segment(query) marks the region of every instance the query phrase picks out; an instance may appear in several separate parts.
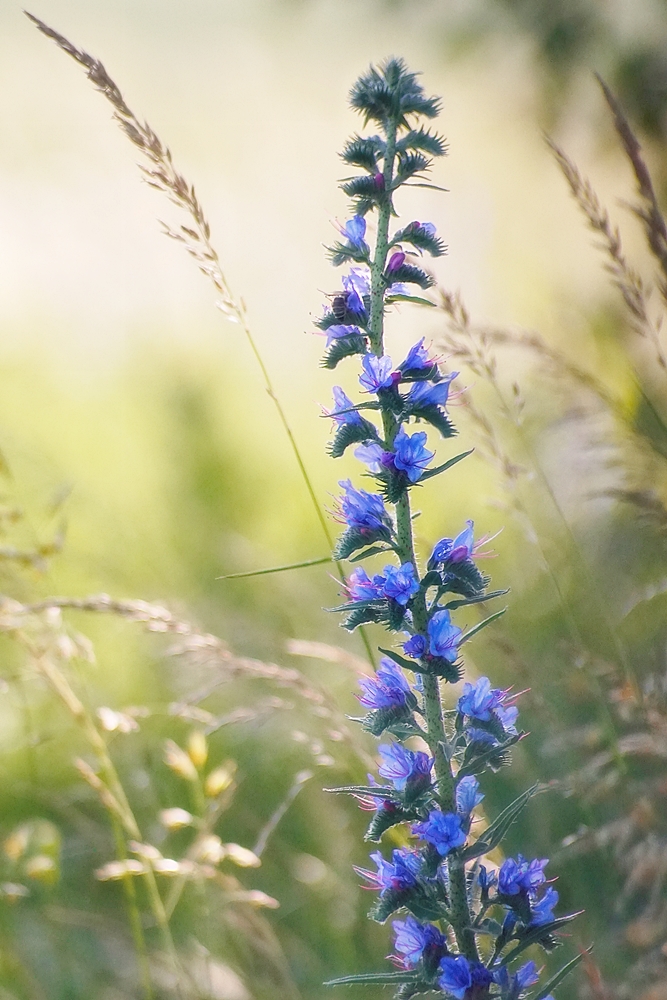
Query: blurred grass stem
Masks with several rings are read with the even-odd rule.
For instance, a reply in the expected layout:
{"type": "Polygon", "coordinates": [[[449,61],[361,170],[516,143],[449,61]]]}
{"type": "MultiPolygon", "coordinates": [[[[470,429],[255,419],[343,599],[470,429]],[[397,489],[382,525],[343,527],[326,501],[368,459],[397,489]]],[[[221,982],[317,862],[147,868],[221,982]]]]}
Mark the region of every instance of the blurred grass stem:
{"type": "MultiPolygon", "coordinates": [[[[184,245],[185,249],[195,260],[201,272],[211,280],[220,297],[216,305],[231,321],[240,325],[261,372],[266,392],[273,402],[295,458],[329,549],[333,550],[334,540],[294,435],[250,327],[244,302],[233,295],[223,272],[217,252],[211,242],[209,224],[194,189],[174,167],[171,152],[147,123],[139,120],[126,103],[121,92],[101,62],[84,51],[78,49],[62,35],[27,11],[26,15],[38,29],[87,70],[88,78],[113,106],[115,119],[124,133],[149,161],[149,167],[140,166],[148,184],[165,194],[171,202],[188,214],[195,228],[183,225],[175,229],[163,223],[165,234],[184,245]]],[[[374,663],[373,651],[366,633],[362,628],[361,635],[370,663],[374,663]]],[[[341,581],[346,581],[342,563],[335,561],[341,581]]]]}

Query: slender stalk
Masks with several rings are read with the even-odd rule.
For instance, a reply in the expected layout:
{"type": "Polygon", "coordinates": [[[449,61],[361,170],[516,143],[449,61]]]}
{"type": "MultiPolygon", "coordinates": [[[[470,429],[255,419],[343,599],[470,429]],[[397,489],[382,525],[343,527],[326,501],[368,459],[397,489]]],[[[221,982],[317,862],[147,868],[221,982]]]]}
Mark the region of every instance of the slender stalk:
{"type": "MultiPolygon", "coordinates": [[[[105,741],[83,703],[75,693],[65,675],[44,651],[33,648],[28,639],[24,637],[27,646],[32,649],[35,662],[42,675],[81,727],[99,762],[102,774],[117,808],[112,811],[104,799],[106,805],[116,822],[120,821],[131,838],[141,841],[141,832],[128,800],[105,741]]],[[[150,865],[146,863],[146,884],[151,910],[162,939],[163,945],[172,966],[179,995],[183,995],[181,971],[167,916],[154,873],[150,865]]]]}
{"type": "MultiPolygon", "coordinates": [[[[383,173],[386,194],[379,207],[375,253],[371,266],[371,305],[369,327],[371,348],[378,357],[384,354],[384,312],[385,272],[389,241],[389,224],[392,212],[392,189],[397,129],[397,121],[391,120],[385,125],[386,149],[383,173]]],[[[426,728],[425,738],[435,758],[435,772],[439,801],[444,811],[455,812],[455,781],[449,760],[445,752],[446,735],[439,682],[437,676],[422,674],[426,728]]],[[[453,852],[449,857],[450,918],[460,952],[473,962],[479,959],[467,894],[465,864],[453,852]]],[[[396,504],[397,552],[401,563],[412,562],[417,579],[420,575],[414,548],[409,494],[405,492],[396,504]]],[[[413,619],[415,631],[427,636],[427,612],[424,594],[414,600],[413,619]]],[[[398,429],[397,421],[392,413],[383,407],[382,416],[386,448],[391,449],[398,429]]]]}

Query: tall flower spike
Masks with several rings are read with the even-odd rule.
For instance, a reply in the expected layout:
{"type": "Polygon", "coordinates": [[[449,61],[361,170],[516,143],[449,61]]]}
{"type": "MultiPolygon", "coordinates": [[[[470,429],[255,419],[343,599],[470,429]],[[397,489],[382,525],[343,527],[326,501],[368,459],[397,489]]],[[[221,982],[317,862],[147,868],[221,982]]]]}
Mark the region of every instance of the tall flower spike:
{"type": "MultiPolygon", "coordinates": [[[[325,367],[359,356],[363,416],[339,386],[334,389],[336,441],[330,451],[335,457],[354,441],[355,454],[378,485],[379,493],[369,493],[344,480],[336,514],[346,526],[335,553],[358,561],[377,554],[394,559],[372,576],[356,565],[345,583],[344,626],[349,630],[368,622],[403,636],[402,654],[394,652],[391,635],[381,648],[385,656],[375,676],[361,679],[359,701],[368,712],[361,722],[372,734],[386,738],[379,748],[378,782],[343,788],[373,812],[366,838],[378,842],[389,827],[405,823],[415,846],[393,850],[389,861],[380,850],[371,855],[378,871],[358,870],[378,895],[369,916],[381,922],[402,909],[404,918],[394,921],[397,998],[432,992],[450,1000],[519,1000],[540,979],[536,963],[515,961],[530,944],[550,950],[559,943],[555,932],[573,916],[554,916],[559,894],[545,883],[545,859],[506,858],[496,876],[478,861],[494,848],[535,790],[523,794],[492,824],[470,836],[474,812],[484,798],[479,778],[509,763],[510,747],[518,741],[516,698],[484,677],[465,683],[454,712],[443,713],[440,684],[460,679],[463,644],[497,615],[462,629],[457,615],[472,614],[474,605],[500,595],[487,593],[489,580],[478,571],[472,519],[458,534],[438,540],[423,573],[416,558],[412,527],[411,492],[467,455],[448,455],[434,468],[433,430],[447,443],[456,433],[446,409],[454,373],[443,372],[421,338],[395,370],[385,343],[386,306],[413,284],[428,290],[434,278],[412,262],[421,255],[441,256],[446,249],[431,223],[414,221],[391,234],[395,194],[410,180],[426,173],[445,144],[422,123],[438,115],[439,101],[425,94],[418,77],[395,58],[364,73],[351,90],[351,104],[380,134],[353,137],[345,147],[342,159],[362,172],[341,185],[353,202],[353,212],[330,256],[334,265],[353,262],[328,318],[319,324],[331,340],[325,367]],[[366,244],[367,216],[374,212],[375,247],[366,244]],[[427,430],[407,431],[410,421],[419,421],[427,430]]],[[[383,975],[346,976],[344,982],[383,981],[383,975]]],[[[546,982],[537,995],[550,993],[546,982]]]]}

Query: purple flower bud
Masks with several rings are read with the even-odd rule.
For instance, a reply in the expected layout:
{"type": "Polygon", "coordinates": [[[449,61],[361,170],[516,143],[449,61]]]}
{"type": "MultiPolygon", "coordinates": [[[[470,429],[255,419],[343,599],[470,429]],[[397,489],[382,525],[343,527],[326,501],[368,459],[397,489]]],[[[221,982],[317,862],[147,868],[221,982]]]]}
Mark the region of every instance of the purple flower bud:
{"type": "Polygon", "coordinates": [[[406,257],[405,253],[401,251],[394,252],[390,258],[386,268],[386,274],[391,275],[401,268],[405,261],[406,257]]]}
{"type": "Polygon", "coordinates": [[[424,654],[426,649],[426,639],[420,635],[415,635],[411,637],[404,643],[402,648],[407,656],[417,659],[421,658],[424,654]]]}
{"type": "Polygon", "coordinates": [[[378,191],[384,191],[385,187],[385,182],[384,175],[378,171],[374,176],[373,180],[375,186],[378,191]]]}
{"type": "Polygon", "coordinates": [[[446,659],[449,663],[454,663],[458,656],[458,644],[463,631],[451,623],[449,610],[444,609],[435,613],[429,622],[427,629],[430,639],[429,650],[432,655],[446,659]]]}

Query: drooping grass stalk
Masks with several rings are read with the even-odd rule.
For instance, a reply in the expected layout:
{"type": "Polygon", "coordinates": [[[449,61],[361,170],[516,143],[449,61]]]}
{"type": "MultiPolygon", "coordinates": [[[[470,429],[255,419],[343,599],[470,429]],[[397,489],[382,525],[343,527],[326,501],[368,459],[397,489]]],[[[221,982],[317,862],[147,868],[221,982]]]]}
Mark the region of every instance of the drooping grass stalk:
{"type": "MultiPolygon", "coordinates": [[[[259,368],[267,394],[275,406],[280,423],[286,435],[329,550],[333,550],[334,542],[332,534],[294,434],[249,324],[245,303],[233,295],[223,271],[218,254],[211,241],[210,226],[193,187],[175,168],[171,152],[147,123],[141,121],[127,105],[120,90],[99,60],[77,48],[62,35],[26,11],[27,16],[37,28],[86,69],[88,78],[113,106],[115,119],[124,133],[148,160],[148,166],[141,169],[150,185],[160,191],[189,216],[189,224],[175,229],[163,223],[165,235],[185,245],[185,249],[195,260],[201,272],[211,280],[219,296],[218,307],[231,321],[240,325],[259,368]]],[[[373,651],[366,632],[362,629],[361,637],[370,662],[374,663],[373,651]]],[[[344,582],[343,567],[339,560],[335,562],[340,578],[344,582]]]]}

